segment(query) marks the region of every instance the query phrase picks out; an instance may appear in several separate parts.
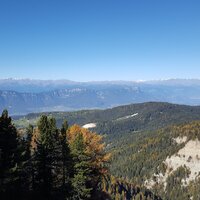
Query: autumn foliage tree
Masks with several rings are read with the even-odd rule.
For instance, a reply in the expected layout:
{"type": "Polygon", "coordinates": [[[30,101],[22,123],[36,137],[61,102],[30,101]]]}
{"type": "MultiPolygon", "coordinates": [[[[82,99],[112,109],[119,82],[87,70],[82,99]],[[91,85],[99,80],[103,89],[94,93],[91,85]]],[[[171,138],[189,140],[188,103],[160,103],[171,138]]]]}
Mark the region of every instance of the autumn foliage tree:
{"type": "Polygon", "coordinates": [[[81,134],[83,137],[84,143],[86,147],[86,153],[90,158],[90,165],[92,169],[102,175],[103,174],[107,173],[107,165],[110,158],[110,154],[105,152],[105,144],[103,141],[103,136],[96,133],[92,132],[87,129],[81,127],[77,125],[74,125],[70,127],[67,134],[68,135],[68,139],[70,144],[76,139],[77,135],[81,134]]]}
{"type": "Polygon", "coordinates": [[[92,189],[91,190],[91,195],[95,195],[98,191],[99,187],[98,188],[99,184],[103,181],[106,176],[108,172],[108,167],[107,169],[109,158],[110,158],[110,154],[106,153],[105,150],[105,144],[103,141],[103,136],[99,135],[96,133],[90,131],[77,125],[73,125],[68,129],[67,134],[68,140],[73,152],[73,147],[74,143],[76,143],[77,138],[82,138],[83,142],[84,149],[82,149],[83,152],[86,160],[87,157],[87,163],[89,174],[89,176],[90,180],[87,180],[87,187],[92,189]]]}

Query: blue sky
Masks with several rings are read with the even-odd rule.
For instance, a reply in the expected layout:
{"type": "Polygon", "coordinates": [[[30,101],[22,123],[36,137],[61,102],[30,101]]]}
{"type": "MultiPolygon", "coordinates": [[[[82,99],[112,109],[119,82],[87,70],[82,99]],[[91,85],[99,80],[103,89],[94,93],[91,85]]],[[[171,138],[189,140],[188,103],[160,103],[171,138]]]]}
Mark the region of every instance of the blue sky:
{"type": "Polygon", "coordinates": [[[176,78],[200,78],[200,0],[22,0],[0,0],[0,78],[10,78],[57,79],[67,79],[79,81],[104,80],[142,80],[176,78]]]}

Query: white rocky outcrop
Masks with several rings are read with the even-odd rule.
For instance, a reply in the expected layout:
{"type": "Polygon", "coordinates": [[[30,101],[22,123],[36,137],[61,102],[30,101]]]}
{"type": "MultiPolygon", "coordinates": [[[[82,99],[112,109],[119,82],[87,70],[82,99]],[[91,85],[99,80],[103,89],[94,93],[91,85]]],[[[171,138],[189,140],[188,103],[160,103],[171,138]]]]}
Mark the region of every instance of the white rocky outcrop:
{"type": "Polygon", "coordinates": [[[135,114],[125,116],[120,118],[116,119],[117,121],[122,120],[128,119],[134,117],[138,115],[138,113],[133,113],[135,114]]]}
{"type": "Polygon", "coordinates": [[[96,127],[96,123],[89,123],[82,126],[82,127],[87,129],[91,128],[95,128],[96,127]]]}
{"type": "MultiPolygon", "coordinates": [[[[179,137],[175,139],[174,140],[179,144],[184,143],[186,142],[185,146],[182,148],[175,154],[169,157],[168,156],[164,162],[167,168],[165,174],[159,173],[161,174],[154,174],[154,177],[156,177],[156,182],[161,183],[163,183],[165,187],[166,185],[166,180],[168,176],[169,176],[180,167],[186,167],[190,172],[189,176],[184,180],[183,181],[184,185],[188,185],[190,181],[192,181],[200,177],[200,142],[198,139],[194,140],[189,140],[187,143],[187,137],[179,137]]],[[[155,180],[154,182],[152,178],[151,180],[146,181],[145,184],[148,188],[150,188],[155,184],[155,180]]]]}

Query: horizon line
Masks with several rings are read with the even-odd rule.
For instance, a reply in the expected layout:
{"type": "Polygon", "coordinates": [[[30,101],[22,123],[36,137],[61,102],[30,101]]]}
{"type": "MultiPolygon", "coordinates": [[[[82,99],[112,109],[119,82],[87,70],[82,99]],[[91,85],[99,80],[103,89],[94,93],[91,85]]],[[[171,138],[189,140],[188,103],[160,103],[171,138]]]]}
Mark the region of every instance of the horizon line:
{"type": "Polygon", "coordinates": [[[30,78],[20,78],[11,77],[7,78],[0,78],[0,81],[12,80],[15,81],[46,81],[65,81],[77,83],[88,83],[97,82],[95,83],[102,82],[138,82],[136,83],[144,82],[161,81],[167,81],[178,80],[176,81],[183,80],[189,81],[191,80],[195,80],[200,81],[200,78],[167,78],[153,79],[149,79],[145,80],[141,79],[137,80],[122,80],[118,79],[112,80],[89,80],[85,81],[71,80],[66,78],[54,79],[46,79],[30,78]]]}

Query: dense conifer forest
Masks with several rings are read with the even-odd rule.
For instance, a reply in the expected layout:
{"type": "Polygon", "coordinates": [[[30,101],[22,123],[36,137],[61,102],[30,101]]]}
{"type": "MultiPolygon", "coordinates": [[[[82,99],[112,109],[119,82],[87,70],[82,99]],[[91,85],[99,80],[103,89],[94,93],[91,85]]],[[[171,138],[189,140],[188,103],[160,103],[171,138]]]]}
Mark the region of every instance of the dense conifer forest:
{"type": "MultiPolygon", "coordinates": [[[[123,117],[131,114],[137,106],[129,105],[103,111],[83,111],[67,113],[53,113],[31,114],[23,118],[32,124],[19,126],[20,119],[13,122],[5,109],[0,118],[0,146],[1,174],[0,191],[1,199],[56,199],[95,199],[144,200],[148,199],[185,200],[199,200],[199,194],[200,182],[198,177],[187,185],[183,185],[183,181],[189,177],[191,172],[187,167],[181,166],[167,177],[165,183],[161,183],[157,180],[160,173],[165,174],[167,166],[163,162],[169,157],[174,155],[190,141],[200,140],[200,121],[194,121],[198,116],[198,112],[192,107],[174,105],[163,103],[146,103],[141,111],[142,118],[136,119],[131,119],[123,117]],[[93,117],[100,120],[97,127],[90,129],[86,129],[80,126],[92,120],[93,117]],[[175,138],[183,138],[188,138],[182,143],[175,142],[175,138]],[[150,187],[145,183],[152,180],[156,183],[150,187]],[[148,117],[153,108],[157,112],[148,117]],[[177,110],[176,114],[170,117],[173,109],[177,110]],[[108,134],[96,134],[95,130],[101,133],[108,131],[108,134]],[[69,116],[70,122],[66,121],[66,116],[69,116]],[[160,112],[165,113],[159,118],[160,112]],[[75,124],[76,117],[79,125],[75,124]],[[17,121],[17,128],[13,125],[17,121]],[[142,125],[146,122],[146,128],[142,125]],[[158,127],[157,131],[152,127],[158,127]],[[107,124],[103,121],[107,119],[107,124]],[[133,127],[138,127],[135,131],[133,127]]],[[[189,163],[191,158],[187,158],[189,163]]]]}
{"type": "Polygon", "coordinates": [[[0,198],[4,200],[17,199],[50,199],[54,200],[71,199],[98,199],[140,199],[145,200],[153,199],[157,200],[161,199],[150,191],[140,186],[112,176],[109,171],[109,162],[111,155],[105,151],[105,144],[103,141],[103,137],[77,125],[69,126],[67,121],[63,121],[61,128],[57,128],[55,118],[42,115],[39,119],[36,126],[29,125],[25,131],[20,131],[16,129],[12,122],[12,118],[8,116],[8,112],[4,110],[0,119],[0,198]]]}

